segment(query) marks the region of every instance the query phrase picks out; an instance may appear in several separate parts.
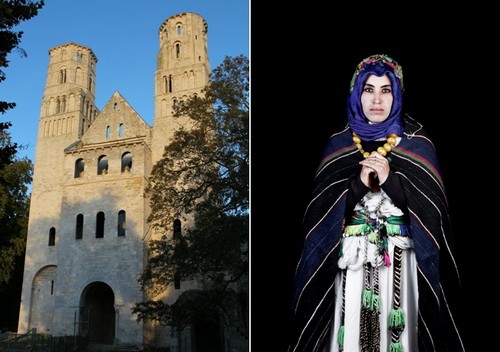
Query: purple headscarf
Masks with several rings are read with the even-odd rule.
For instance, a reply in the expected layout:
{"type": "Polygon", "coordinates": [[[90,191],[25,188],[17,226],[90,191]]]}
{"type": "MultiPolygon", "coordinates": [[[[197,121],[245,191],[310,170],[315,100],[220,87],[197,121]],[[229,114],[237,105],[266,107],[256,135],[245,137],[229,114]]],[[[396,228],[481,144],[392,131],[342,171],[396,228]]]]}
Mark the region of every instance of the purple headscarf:
{"type": "Polygon", "coordinates": [[[404,88],[402,70],[401,66],[393,59],[386,55],[376,54],[365,59],[358,65],[351,82],[351,93],[348,99],[348,103],[347,110],[349,126],[363,141],[370,141],[385,138],[390,134],[402,135],[403,131],[401,110],[403,101],[402,95],[404,88]],[[381,78],[385,73],[389,77],[392,86],[393,100],[391,111],[386,120],[380,123],[374,124],[369,124],[362,107],[361,102],[361,95],[368,76],[373,74],[381,78]]]}

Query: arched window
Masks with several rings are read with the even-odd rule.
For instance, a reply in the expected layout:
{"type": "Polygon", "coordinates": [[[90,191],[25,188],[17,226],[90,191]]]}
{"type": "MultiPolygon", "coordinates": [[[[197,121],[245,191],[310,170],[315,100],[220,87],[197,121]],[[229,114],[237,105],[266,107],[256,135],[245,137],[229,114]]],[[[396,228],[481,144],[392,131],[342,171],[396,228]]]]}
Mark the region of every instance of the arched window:
{"type": "Polygon", "coordinates": [[[182,27],[179,23],[179,25],[177,25],[177,35],[179,35],[179,37],[182,33],[182,27]]]}
{"type": "Polygon", "coordinates": [[[126,213],[124,210],[120,210],[118,213],[118,217],[117,232],[118,237],[124,237],[126,232],[126,213]]]}
{"type": "Polygon", "coordinates": [[[172,75],[169,75],[168,82],[168,91],[170,94],[173,90],[172,88],[173,84],[173,80],[172,75]]]}
{"type": "Polygon", "coordinates": [[[83,159],[84,158],[80,158],[75,161],[75,165],[74,176],[76,178],[83,176],[84,171],[85,167],[85,163],[83,159]]]}
{"type": "Polygon", "coordinates": [[[105,218],[104,212],[101,211],[97,213],[96,220],[96,238],[103,238],[104,234],[104,230],[105,218]]]}
{"type": "Polygon", "coordinates": [[[124,129],[124,125],[125,124],[121,123],[119,125],[119,137],[123,137],[124,129]]]}
{"type": "MultiPolygon", "coordinates": [[[[179,219],[175,219],[173,225],[173,230],[174,252],[174,256],[177,257],[184,255],[182,253],[185,248],[185,244],[182,237],[181,226],[181,222],[179,219]]],[[[179,271],[174,272],[174,288],[176,289],[180,289],[181,285],[181,276],[179,271]]]]}
{"type": "Polygon", "coordinates": [[[49,239],[48,246],[54,246],[55,244],[55,239],[56,231],[54,227],[51,227],[49,231],[49,239]]]}
{"type": "Polygon", "coordinates": [[[173,228],[173,232],[174,238],[179,235],[181,235],[181,221],[179,219],[175,219],[174,221],[173,228]]]}
{"type": "Polygon", "coordinates": [[[66,83],[67,77],[66,69],[61,69],[60,72],[60,77],[59,79],[60,83],[66,83]]]}
{"type": "Polygon", "coordinates": [[[107,126],[106,129],[106,139],[109,139],[110,137],[110,126],[107,126]]]}
{"type": "Polygon", "coordinates": [[[126,152],[122,155],[121,162],[121,172],[130,172],[132,169],[132,156],[130,152],[126,152]]]}
{"type": "Polygon", "coordinates": [[[180,43],[176,43],[175,46],[176,58],[180,58],[180,57],[181,44],[180,43]]]}
{"type": "Polygon", "coordinates": [[[66,110],[66,96],[62,96],[61,105],[61,112],[65,112],[66,110]]]}
{"type": "Polygon", "coordinates": [[[83,214],[78,214],[76,218],[76,230],[75,239],[82,239],[83,237],[83,226],[84,218],[83,214]]]}
{"type": "Polygon", "coordinates": [[[98,175],[107,174],[108,172],[108,159],[106,155],[102,155],[98,158],[97,173],[98,175]]]}

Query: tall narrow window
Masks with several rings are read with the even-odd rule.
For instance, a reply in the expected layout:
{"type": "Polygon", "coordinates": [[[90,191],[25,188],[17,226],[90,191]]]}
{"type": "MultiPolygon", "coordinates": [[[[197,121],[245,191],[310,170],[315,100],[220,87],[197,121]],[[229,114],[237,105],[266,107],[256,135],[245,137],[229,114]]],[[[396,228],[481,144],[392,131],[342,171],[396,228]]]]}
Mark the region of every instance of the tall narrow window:
{"type": "Polygon", "coordinates": [[[60,80],[59,78],[60,83],[65,83],[67,78],[66,69],[61,69],[60,72],[60,80]]]}
{"type": "Polygon", "coordinates": [[[107,126],[106,129],[106,139],[109,139],[110,137],[110,126],[107,126]]]}
{"type": "Polygon", "coordinates": [[[120,210],[118,214],[118,218],[117,233],[118,237],[121,237],[125,236],[126,228],[126,213],[124,210],[120,210]]]}
{"type": "MultiPolygon", "coordinates": [[[[185,255],[186,245],[182,236],[181,227],[181,222],[179,219],[175,219],[173,225],[173,231],[174,253],[174,262],[183,261],[183,256],[185,255]]],[[[181,285],[181,276],[178,270],[174,274],[174,289],[180,289],[181,285]]]]}
{"type": "Polygon", "coordinates": [[[130,152],[126,152],[122,155],[121,162],[121,172],[130,172],[132,169],[132,156],[130,152]]]}
{"type": "Polygon", "coordinates": [[[181,50],[180,45],[180,43],[176,43],[175,47],[176,49],[176,58],[179,58],[180,56],[180,48],[181,50]]]}
{"type": "Polygon", "coordinates": [[[48,245],[50,246],[54,246],[55,244],[55,239],[56,231],[54,227],[51,227],[49,231],[49,240],[48,245]]]}
{"type": "Polygon", "coordinates": [[[98,175],[107,174],[108,172],[108,159],[106,155],[102,155],[98,158],[97,173],[98,175]]]}
{"type": "Polygon", "coordinates": [[[85,165],[83,158],[80,158],[75,161],[75,165],[74,176],[76,178],[83,176],[85,165]]]}
{"type": "Polygon", "coordinates": [[[75,239],[82,239],[83,237],[83,226],[84,218],[83,214],[78,214],[76,220],[76,232],[75,239]]]}
{"type": "Polygon", "coordinates": [[[169,75],[168,82],[168,91],[170,94],[173,90],[172,89],[173,82],[172,75],[169,75]]]}
{"type": "Polygon", "coordinates": [[[65,112],[66,110],[66,96],[64,96],[62,97],[61,106],[61,112],[65,112]]]}
{"type": "Polygon", "coordinates": [[[182,33],[182,29],[181,25],[177,25],[177,35],[181,35],[182,33]]]}
{"type": "Polygon", "coordinates": [[[119,137],[123,137],[124,129],[124,125],[125,124],[121,123],[119,125],[119,137]]]}
{"type": "Polygon", "coordinates": [[[179,219],[175,219],[174,221],[173,228],[173,232],[174,238],[180,236],[182,234],[181,231],[181,221],[179,219]]]}
{"type": "Polygon", "coordinates": [[[101,211],[97,213],[96,220],[96,238],[103,238],[104,234],[104,230],[105,218],[104,212],[101,211]]]}

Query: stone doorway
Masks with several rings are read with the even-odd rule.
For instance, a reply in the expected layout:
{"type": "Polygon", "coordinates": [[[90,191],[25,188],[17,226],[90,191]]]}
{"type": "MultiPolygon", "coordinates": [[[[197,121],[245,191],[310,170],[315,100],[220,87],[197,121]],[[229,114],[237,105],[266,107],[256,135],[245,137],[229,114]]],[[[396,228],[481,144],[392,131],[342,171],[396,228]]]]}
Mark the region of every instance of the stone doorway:
{"type": "Polygon", "coordinates": [[[110,286],[102,282],[95,282],[90,284],[83,290],[81,299],[82,307],[87,313],[86,319],[88,323],[88,342],[96,344],[113,344],[115,339],[115,322],[114,293],[110,286]]]}

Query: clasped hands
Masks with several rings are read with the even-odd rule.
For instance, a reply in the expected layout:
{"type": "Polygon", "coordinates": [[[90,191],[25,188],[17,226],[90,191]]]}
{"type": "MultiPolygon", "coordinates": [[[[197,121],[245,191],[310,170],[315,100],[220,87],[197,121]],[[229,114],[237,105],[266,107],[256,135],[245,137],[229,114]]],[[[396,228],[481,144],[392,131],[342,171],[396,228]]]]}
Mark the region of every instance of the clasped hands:
{"type": "Polygon", "coordinates": [[[386,181],[389,175],[390,169],[389,163],[387,159],[383,156],[376,152],[374,152],[368,157],[359,162],[362,167],[360,175],[361,181],[368,187],[372,187],[372,179],[378,179],[378,184],[381,185],[386,181]]]}

